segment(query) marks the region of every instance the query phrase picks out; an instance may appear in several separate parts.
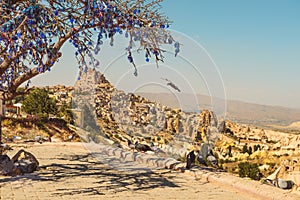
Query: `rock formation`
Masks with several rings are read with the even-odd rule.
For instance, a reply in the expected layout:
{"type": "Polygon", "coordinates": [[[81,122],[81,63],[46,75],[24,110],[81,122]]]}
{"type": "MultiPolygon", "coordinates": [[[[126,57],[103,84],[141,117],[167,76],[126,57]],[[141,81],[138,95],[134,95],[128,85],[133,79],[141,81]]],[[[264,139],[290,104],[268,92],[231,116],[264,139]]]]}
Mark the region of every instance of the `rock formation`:
{"type": "Polygon", "coordinates": [[[110,83],[102,74],[90,68],[85,75],[83,72],[80,78],[75,85],[75,93],[78,94],[74,101],[79,107],[87,103],[95,112],[95,120],[100,127],[103,133],[109,138],[119,143],[134,138],[141,140],[149,139],[149,142],[157,142],[157,138],[160,138],[160,143],[166,143],[174,142],[178,144],[176,148],[186,149],[187,145],[192,143],[197,133],[206,132],[201,137],[206,138],[200,142],[207,142],[213,138],[217,138],[218,131],[216,128],[218,123],[215,115],[212,111],[205,110],[200,114],[183,112],[181,109],[175,109],[160,105],[159,103],[151,101],[138,95],[132,94],[128,94],[115,88],[110,83]]]}
{"type": "Polygon", "coordinates": [[[236,169],[232,163],[250,159],[253,160],[258,159],[263,166],[268,166],[270,172],[274,167],[274,163],[280,163],[289,156],[294,156],[299,155],[300,146],[299,143],[300,137],[293,136],[287,137],[287,134],[280,135],[279,133],[252,127],[227,121],[221,121],[219,124],[215,114],[208,110],[203,110],[200,114],[184,112],[179,109],[175,109],[163,106],[138,95],[123,92],[116,89],[110,83],[102,74],[93,70],[88,70],[87,75],[82,76],[77,82],[74,93],[78,94],[75,101],[78,106],[88,103],[95,112],[94,118],[97,124],[106,137],[121,145],[127,146],[129,140],[143,144],[152,144],[160,147],[163,151],[168,152],[173,156],[177,156],[186,157],[188,149],[192,146],[202,152],[200,156],[207,155],[207,149],[211,149],[210,156],[216,156],[221,166],[236,172],[236,169]],[[226,162],[232,162],[227,166],[226,162]],[[89,84],[95,84],[90,87],[89,84]]]}

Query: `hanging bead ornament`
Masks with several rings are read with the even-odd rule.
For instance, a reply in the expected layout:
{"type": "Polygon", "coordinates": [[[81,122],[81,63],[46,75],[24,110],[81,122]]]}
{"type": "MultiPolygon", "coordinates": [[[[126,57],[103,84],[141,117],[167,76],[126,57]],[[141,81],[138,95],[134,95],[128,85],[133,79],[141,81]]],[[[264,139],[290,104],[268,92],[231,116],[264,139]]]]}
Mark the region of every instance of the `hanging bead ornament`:
{"type": "MultiPolygon", "coordinates": [[[[137,43],[147,52],[145,62],[150,62],[151,55],[155,56],[156,61],[162,60],[162,56],[159,45],[164,44],[172,44],[174,41],[169,32],[166,30],[169,26],[169,21],[158,13],[151,11],[156,10],[157,3],[142,1],[85,0],[81,1],[71,0],[54,0],[39,1],[35,0],[25,1],[13,1],[0,1],[0,49],[1,47],[0,62],[1,67],[0,82],[1,90],[8,89],[18,78],[27,74],[42,73],[49,71],[54,64],[59,61],[60,54],[59,51],[65,40],[70,42],[75,49],[74,54],[80,66],[80,71],[86,71],[87,67],[98,67],[100,63],[95,57],[100,51],[104,39],[109,38],[111,47],[114,45],[116,34],[123,34],[125,38],[128,38],[129,43],[126,49],[128,53],[127,58],[129,62],[134,66],[134,73],[137,77],[137,70],[134,61],[133,56],[131,52],[137,43]],[[95,42],[92,36],[95,33],[99,35],[95,42]],[[14,64],[5,66],[3,65],[10,62],[14,64]]],[[[180,44],[175,42],[175,57],[179,52],[180,44]]]]}

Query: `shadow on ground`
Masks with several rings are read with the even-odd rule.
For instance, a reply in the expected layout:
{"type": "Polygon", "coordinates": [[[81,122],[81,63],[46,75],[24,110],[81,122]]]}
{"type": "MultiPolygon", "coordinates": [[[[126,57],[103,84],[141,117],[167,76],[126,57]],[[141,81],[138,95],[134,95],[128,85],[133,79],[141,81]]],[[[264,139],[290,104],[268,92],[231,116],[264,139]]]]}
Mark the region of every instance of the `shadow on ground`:
{"type": "Polygon", "coordinates": [[[48,181],[54,184],[57,182],[64,181],[77,178],[82,181],[86,178],[94,180],[93,188],[89,186],[85,187],[75,188],[66,187],[61,189],[57,189],[52,195],[58,195],[58,196],[79,194],[90,195],[104,195],[108,193],[114,193],[126,191],[135,191],[133,192],[146,191],[154,188],[173,187],[180,187],[171,181],[174,177],[168,177],[168,179],[162,176],[162,171],[152,170],[148,168],[140,167],[135,162],[126,162],[112,157],[110,158],[104,158],[105,162],[101,162],[95,159],[92,154],[84,154],[82,155],[76,155],[72,156],[68,155],[60,155],[60,157],[56,157],[57,162],[55,163],[40,166],[39,171],[31,174],[26,174],[22,176],[0,178],[0,186],[9,182],[21,180],[31,180],[35,184],[40,181],[48,181]],[[109,165],[104,163],[111,163],[114,166],[109,165]],[[120,170],[117,167],[119,166],[120,170]]]}

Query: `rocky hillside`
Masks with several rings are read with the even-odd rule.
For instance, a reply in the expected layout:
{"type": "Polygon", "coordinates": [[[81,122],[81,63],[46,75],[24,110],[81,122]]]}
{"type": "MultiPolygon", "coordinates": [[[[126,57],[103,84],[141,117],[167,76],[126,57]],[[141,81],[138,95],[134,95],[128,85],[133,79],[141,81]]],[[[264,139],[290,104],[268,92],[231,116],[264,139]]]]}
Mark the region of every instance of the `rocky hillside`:
{"type": "MultiPolygon", "coordinates": [[[[216,116],[208,110],[204,110],[202,114],[184,112],[179,109],[171,108],[162,105],[156,102],[134,94],[128,94],[115,88],[109,82],[101,73],[90,69],[87,73],[82,75],[75,85],[75,92],[74,101],[77,106],[82,109],[84,105],[89,104],[85,107],[90,107],[91,110],[95,110],[95,116],[93,116],[102,133],[107,137],[116,142],[122,144],[127,144],[127,140],[137,140],[141,142],[160,144],[171,144],[177,148],[183,150],[180,154],[184,155],[189,145],[194,144],[216,140],[218,131],[217,129],[218,123],[216,116]]],[[[90,119],[90,117],[86,116],[84,117],[90,119]]]]}
{"type": "MultiPolygon", "coordinates": [[[[294,122],[300,121],[300,109],[287,108],[278,106],[271,106],[248,103],[240,101],[227,100],[227,108],[226,119],[239,123],[249,124],[253,125],[273,128],[277,128],[289,130],[300,130],[299,126],[297,127],[284,127],[294,122]]],[[[137,93],[140,95],[152,100],[156,101],[173,108],[175,107],[179,107],[179,103],[172,94],[166,93],[137,93]]],[[[208,96],[198,94],[197,97],[200,103],[199,108],[202,109],[209,109],[211,102],[211,98],[208,96]]],[[[195,98],[192,94],[183,94],[187,98],[195,98]]]]}
{"type": "Polygon", "coordinates": [[[80,141],[80,139],[75,133],[75,129],[71,129],[73,128],[63,120],[58,118],[44,119],[44,120],[32,118],[12,118],[6,117],[2,122],[2,135],[4,143],[11,142],[32,142],[55,141],[80,141]]]}
{"type": "Polygon", "coordinates": [[[102,74],[94,70],[90,69],[87,73],[82,74],[81,78],[76,83],[75,88],[74,105],[79,109],[83,110],[85,121],[83,128],[89,131],[93,140],[96,141],[98,136],[104,136],[123,148],[130,148],[127,144],[128,141],[146,144],[160,148],[164,152],[174,157],[180,158],[184,158],[190,150],[199,150],[199,155],[204,155],[207,159],[211,156],[215,156],[219,162],[218,167],[222,168],[228,171],[237,172],[239,163],[245,161],[258,164],[263,175],[267,175],[275,170],[279,166],[283,164],[290,170],[285,173],[291,174],[300,167],[299,162],[300,148],[299,144],[300,140],[300,136],[258,128],[226,121],[219,121],[214,113],[208,110],[203,109],[200,113],[184,112],[179,109],[169,107],[135,94],[128,94],[122,91],[117,90],[102,74]]]}

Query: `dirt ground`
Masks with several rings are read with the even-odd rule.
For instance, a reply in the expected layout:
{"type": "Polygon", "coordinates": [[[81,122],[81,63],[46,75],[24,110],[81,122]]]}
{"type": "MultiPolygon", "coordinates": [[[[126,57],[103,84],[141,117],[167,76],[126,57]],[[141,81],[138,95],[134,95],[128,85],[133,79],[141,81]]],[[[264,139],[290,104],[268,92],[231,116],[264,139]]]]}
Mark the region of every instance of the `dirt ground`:
{"type": "MultiPolygon", "coordinates": [[[[146,165],[133,162],[126,162],[116,158],[99,153],[96,158],[79,143],[62,143],[58,144],[52,143],[46,143],[24,146],[23,148],[32,153],[37,157],[40,163],[40,169],[35,173],[14,177],[8,177],[0,176],[0,197],[5,200],[14,199],[18,200],[21,199],[81,199],[79,200],[88,199],[196,199],[219,200],[229,200],[233,199],[240,200],[247,200],[256,199],[245,194],[234,191],[212,183],[209,183],[204,180],[197,180],[192,176],[186,173],[172,171],[165,169],[150,168],[146,165]]],[[[14,147],[13,151],[8,154],[12,155],[18,150],[23,147],[14,147]]]]}

